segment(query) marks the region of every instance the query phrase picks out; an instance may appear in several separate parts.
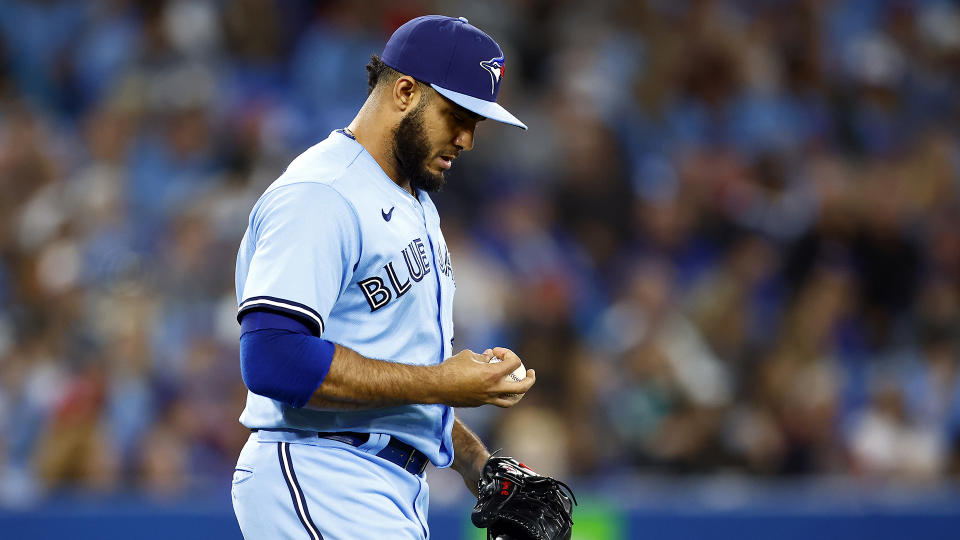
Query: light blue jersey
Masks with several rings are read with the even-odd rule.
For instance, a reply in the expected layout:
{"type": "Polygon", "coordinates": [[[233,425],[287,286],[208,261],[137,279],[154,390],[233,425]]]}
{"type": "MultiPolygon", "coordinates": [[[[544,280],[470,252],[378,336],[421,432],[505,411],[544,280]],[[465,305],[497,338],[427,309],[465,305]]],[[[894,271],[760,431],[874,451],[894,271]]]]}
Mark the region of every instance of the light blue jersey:
{"type": "MultiPolygon", "coordinates": [[[[449,253],[441,232],[437,210],[426,193],[419,191],[417,199],[390,179],[364,147],[341,131],[335,131],[325,140],[302,153],[265,192],[254,207],[238,253],[236,283],[239,313],[265,306],[299,316],[327,340],[349,348],[368,358],[415,365],[436,365],[451,355],[453,338],[452,305],[455,287],[449,253]]],[[[240,422],[251,429],[282,428],[326,432],[344,431],[387,434],[419,449],[438,467],[450,466],[454,455],[451,434],[454,418],[452,409],[444,405],[412,405],[364,411],[325,411],[293,407],[249,391],[240,422]]]]}

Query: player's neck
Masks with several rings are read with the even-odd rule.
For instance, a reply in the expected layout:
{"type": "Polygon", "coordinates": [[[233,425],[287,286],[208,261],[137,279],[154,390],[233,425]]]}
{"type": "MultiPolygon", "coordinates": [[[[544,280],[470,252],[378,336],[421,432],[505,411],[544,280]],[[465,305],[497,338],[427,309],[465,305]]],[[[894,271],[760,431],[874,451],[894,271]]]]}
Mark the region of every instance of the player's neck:
{"type": "Polygon", "coordinates": [[[385,174],[399,186],[415,197],[416,196],[408,179],[401,176],[393,153],[393,133],[391,129],[383,129],[378,127],[388,124],[377,121],[373,112],[368,110],[368,106],[366,103],[350,124],[345,128],[354,138],[358,143],[362,145],[378,164],[385,174]]]}

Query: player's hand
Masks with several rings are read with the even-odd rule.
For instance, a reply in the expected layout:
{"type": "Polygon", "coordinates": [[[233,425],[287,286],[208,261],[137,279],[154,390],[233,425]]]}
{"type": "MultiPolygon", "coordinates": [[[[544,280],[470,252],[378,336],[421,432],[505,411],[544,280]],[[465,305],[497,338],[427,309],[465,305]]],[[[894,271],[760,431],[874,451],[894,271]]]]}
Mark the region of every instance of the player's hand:
{"type": "Polygon", "coordinates": [[[510,380],[506,377],[521,365],[521,359],[509,349],[497,347],[478,354],[468,350],[461,351],[437,366],[439,372],[437,379],[442,403],[457,407],[472,407],[488,404],[504,407],[510,407],[516,404],[535,382],[535,371],[528,368],[526,378],[518,382],[510,380]],[[488,363],[494,357],[500,358],[501,362],[488,363]]]}

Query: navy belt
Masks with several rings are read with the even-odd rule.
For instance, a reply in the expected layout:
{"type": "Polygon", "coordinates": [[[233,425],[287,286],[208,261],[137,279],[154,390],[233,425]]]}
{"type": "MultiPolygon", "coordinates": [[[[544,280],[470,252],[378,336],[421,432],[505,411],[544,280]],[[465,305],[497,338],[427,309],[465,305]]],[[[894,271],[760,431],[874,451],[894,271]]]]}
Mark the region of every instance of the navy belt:
{"type": "MultiPolygon", "coordinates": [[[[391,436],[390,442],[383,449],[376,453],[377,456],[385,459],[416,475],[422,474],[429,460],[424,454],[411,446],[391,436]]],[[[337,441],[359,447],[368,441],[371,434],[351,432],[318,432],[319,437],[337,441]]]]}
{"type": "MultiPolygon", "coordinates": [[[[418,475],[423,473],[429,460],[426,455],[409,445],[391,436],[390,442],[381,450],[374,454],[393,463],[413,474],[418,475]]],[[[345,443],[355,447],[358,447],[368,442],[370,434],[353,432],[317,432],[318,437],[345,443]]],[[[254,428],[251,432],[258,432],[260,429],[254,428]]]]}

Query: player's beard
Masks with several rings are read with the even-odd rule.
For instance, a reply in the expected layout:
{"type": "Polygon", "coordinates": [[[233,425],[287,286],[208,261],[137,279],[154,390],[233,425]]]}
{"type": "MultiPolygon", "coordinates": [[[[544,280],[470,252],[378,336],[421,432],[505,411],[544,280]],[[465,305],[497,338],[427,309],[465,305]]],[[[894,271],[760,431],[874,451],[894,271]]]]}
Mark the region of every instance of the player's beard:
{"type": "Polygon", "coordinates": [[[400,120],[394,131],[394,155],[400,176],[409,180],[412,187],[429,192],[439,191],[445,183],[444,173],[432,173],[427,167],[428,160],[432,157],[423,118],[423,111],[426,103],[426,99],[421,99],[416,108],[400,120]]]}

